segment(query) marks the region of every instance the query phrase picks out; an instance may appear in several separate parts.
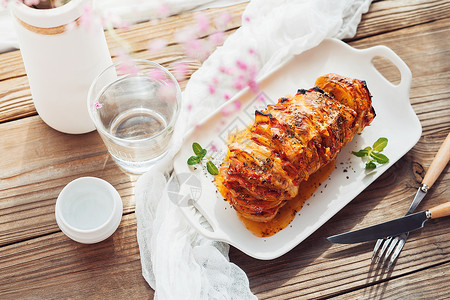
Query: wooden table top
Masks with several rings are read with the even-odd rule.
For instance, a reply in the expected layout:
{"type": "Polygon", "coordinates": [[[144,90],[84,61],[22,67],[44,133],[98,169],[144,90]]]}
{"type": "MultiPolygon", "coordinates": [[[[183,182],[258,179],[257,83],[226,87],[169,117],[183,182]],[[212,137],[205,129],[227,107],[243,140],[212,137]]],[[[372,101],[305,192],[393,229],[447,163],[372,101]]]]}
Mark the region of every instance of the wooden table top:
{"type": "MultiPolygon", "coordinates": [[[[109,156],[97,132],[80,135],[62,134],[46,126],[35,111],[19,50],[0,55],[0,299],[113,299],[150,299],[154,293],[142,277],[139,251],[136,238],[135,204],[133,190],[135,179],[120,171],[109,156]],[[54,217],[54,206],[59,192],[69,181],[82,176],[93,176],[105,179],[119,191],[124,203],[124,214],[119,228],[113,236],[98,244],[84,245],[72,241],[59,230],[54,217]]],[[[358,299],[450,299],[449,273],[450,267],[450,217],[429,221],[423,230],[412,233],[393,269],[386,271],[369,266],[373,243],[350,245],[334,245],[325,240],[326,236],[385,221],[387,208],[393,210],[390,216],[399,217],[406,212],[426,171],[439,147],[450,130],[450,2],[446,0],[398,0],[394,1],[373,1],[368,13],[364,15],[354,38],[345,42],[357,48],[386,45],[399,55],[411,69],[413,77],[410,98],[411,103],[422,124],[423,132],[419,141],[410,151],[364,191],[318,230],[290,252],[275,260],[261,261],[250,257],[232,247],[230,251],[230,260],[242,268],[248,276],[251,289],[259,299],[317,298],[358,299]]],[[[165,66],[183,57],[182,49],[174,40],[173,33],[193,21],[193,13],[184,13],[155,24],[150,22],[137,24],[127,31],[119,31],[119,35],[132,43],[137,57],[153,60],[165,66]],[[160,36],[170,41],[165,53],[153,54],[146,51],[147,42],[160,36]]],[[[450,200],[450,173],[448,165],[418,209],[423,209],[450,200]]],[[[227,9],[235,17],[229,25],[227,34],[233,33],[240,25],[240,18],[246,3],[225,8],[210,9],[206,11],[212,17],[227,9]]],[[[389,79],[395,82],[399,77],[397,70],[384,61],[376,61],[377,68],[389,79]]],[[[198,61],[189,61],[190,75],[202,64],[198,61]]],[[[108,34],[107,38],[110,48],[114,43],[108,34]]]]}

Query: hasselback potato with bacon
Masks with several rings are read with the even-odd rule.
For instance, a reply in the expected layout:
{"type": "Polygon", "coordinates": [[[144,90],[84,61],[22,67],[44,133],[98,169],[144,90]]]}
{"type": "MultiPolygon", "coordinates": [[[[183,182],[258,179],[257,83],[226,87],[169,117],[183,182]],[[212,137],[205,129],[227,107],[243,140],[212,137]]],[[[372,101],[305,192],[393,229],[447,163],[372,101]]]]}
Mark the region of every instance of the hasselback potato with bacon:
{"type": "Polygon", "coordinates": [[[335,74],[328,74],[317,79],[314,88],[307,90],[300,89],[293,97],[281,97],[276,104],[267,106],[264,110],[255,111],[255,121],[247,128],[233,136],[228,146],[228,150],[220,169],[216,181],[219,190],[222,194],[243,217],[254,221],[265,222],[274,218],[281,207],[288,201],[297,195],[300,182],[306,180],[314,172],[336,158],[341,149],[358,133],[374,119],[375,113],[371,103],[371,96],[364,81],[348,78],[335,74]]]}

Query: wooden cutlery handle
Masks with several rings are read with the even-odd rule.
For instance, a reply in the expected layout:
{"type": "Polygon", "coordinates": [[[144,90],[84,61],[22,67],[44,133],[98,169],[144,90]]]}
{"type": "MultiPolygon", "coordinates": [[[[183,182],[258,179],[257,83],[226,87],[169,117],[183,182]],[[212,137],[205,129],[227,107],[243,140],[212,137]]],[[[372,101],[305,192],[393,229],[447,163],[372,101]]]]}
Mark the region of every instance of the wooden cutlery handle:
{"type": "Polygon", "coordinates": [[[450,159],[450,133],[449,133],[438,151],[433,160],[421,184],[425,184],[429,187],[431,187],[437,179],[449,161],[450,159]]]}
{"type": "Polygon", "coordinates": [[[428,210],[430,212],[432,220],[433,219],[448,216],[450,215],[450,201],[445,203],[444,203],[432,208],[428,210]]]}

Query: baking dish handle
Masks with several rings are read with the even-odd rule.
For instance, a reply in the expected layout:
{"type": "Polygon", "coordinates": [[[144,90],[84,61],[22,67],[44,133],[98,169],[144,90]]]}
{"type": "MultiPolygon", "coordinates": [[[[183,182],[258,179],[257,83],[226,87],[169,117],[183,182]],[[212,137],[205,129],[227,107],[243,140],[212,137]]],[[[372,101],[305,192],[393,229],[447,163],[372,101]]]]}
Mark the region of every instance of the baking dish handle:
{"type": "Polygon", "coordinates": [[[211,222],[211,220],[193,204],[179,208],[185,216],[189,223],[199,232],[206,237],[213,240],[221,241],[229,243],[229,238],[228,240],[227,235],[211,222]],[[211,230],[205,228],[210,226],[211,230]]]}
{"type": "MultiPolygon", "coordinates": [[[[365,55],[369,60],[374,68],[376,69],[372,61],[376,56],[382,57],[387,59],[399,70],[401,77],[400,83],[397,85],[393,84],[385,78],[385,80],[395,88],[409,96],[409,91],[411,86],[412,78],[412,74],[409,68],[403,60],[393,51],[389,48],[385,46],[380,45],[376,46],[362,50],[365,55]]],[[[377,70],[383,78],[385,77],[377,70]]]]}

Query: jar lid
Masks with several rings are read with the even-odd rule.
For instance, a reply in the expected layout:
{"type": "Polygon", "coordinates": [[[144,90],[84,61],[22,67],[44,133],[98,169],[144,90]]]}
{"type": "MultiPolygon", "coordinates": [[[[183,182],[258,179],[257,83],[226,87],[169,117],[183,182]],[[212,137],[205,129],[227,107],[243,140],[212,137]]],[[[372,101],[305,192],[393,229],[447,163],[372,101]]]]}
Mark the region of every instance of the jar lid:
{"type": "Polygon", "coordinates": [[[116,189],[109,183],[103,179],[92,177],[82,177],[74,180],[65,186],[58,196],[55,207],[55,215],[57,223],[63,233],[73,240],[78,242],[87,244],[96,243],[104,240],[113,234],[120,224],[123,211],[123,204],[120,196],[116,189]]]}

